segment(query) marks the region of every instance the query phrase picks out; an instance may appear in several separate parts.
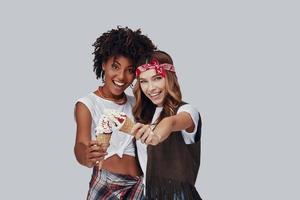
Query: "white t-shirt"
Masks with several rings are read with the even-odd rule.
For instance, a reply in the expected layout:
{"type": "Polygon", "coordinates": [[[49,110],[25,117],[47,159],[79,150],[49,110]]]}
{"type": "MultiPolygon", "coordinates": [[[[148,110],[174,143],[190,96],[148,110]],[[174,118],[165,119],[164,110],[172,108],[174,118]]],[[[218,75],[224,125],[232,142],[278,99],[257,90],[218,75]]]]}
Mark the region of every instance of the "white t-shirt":
{"type": "MultiPolygon", "coordinates": [[[[126,113],[129,117],[133,119],[132,111],[132,107],[134,103],[134,97],[127,95],[127,102],[123,105],[119,105],[111,101],[102,98],[93,93],[90,93],[85,97],[78,99],[75,103],[80,102],[84,104],[89,110],[92,118],[91,136],[95,139],[95,129],[98,123],[100,118],[104,112],[104,109],[113,109],[122,112],[126,113]]],[[[106,154],[105,159],[115,154],[122,158],[123,154],[132,155],[130,156],[135,156],[135,148],[132,140],[133,136],[123,133],[117,129],[113,129],[113,132],[111,137],[110,144],[107,150],[107,156],[106,154]]]]}
{"type": "MultiPolygon", "coordinates": [[[[198,127],[199,115],[198,111],[193,107],[189,104],[187,104],[180,106],[177,112],[178,113],[183,112],[187,112],[191,117],[194,123],[195,127],[193,131],[194,132],[189,133],[184,130],[181,131],[183,138],[186,144],[191,144],[195,142],[195,135],[198,127]]],[[[146,181],[146,177],[147,157],[147,145],[140,142],[142,141],[138,140],[137,139],[136,145],[137,143],[137,147],[138,159],[144,175],[144,176],[143,182],[145,186],[146,181]]],[[[152,123],[154,123],[159,116],[163,108],[161,107],[157,107],[155,111],[154,115],[152,119],[152,123]]]]}

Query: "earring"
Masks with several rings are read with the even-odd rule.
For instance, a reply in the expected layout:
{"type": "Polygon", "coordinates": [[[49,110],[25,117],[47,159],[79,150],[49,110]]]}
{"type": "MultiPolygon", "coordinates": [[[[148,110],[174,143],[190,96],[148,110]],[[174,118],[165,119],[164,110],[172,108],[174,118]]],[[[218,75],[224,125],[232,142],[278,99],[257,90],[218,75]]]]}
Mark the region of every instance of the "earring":
{"type": "Polygon", "coordinates": [[[105,74],[103,70],[102,75],[102,83],[105,83],[105,74]]]}

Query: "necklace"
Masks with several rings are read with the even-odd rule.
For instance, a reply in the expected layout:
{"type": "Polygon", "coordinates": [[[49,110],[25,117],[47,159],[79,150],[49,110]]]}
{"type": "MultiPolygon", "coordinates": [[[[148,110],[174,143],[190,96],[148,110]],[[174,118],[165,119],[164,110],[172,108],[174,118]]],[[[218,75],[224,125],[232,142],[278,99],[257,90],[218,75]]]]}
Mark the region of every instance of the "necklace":
{"type": "Polygon", "coordinates": [[[105,96],[104,92],[103,91],[103,87],[101,86],[99,86],[97,91],[98,91],[99,96],[104,99],[111,101],[119,105],[122,105],[126,103],[127,101],[127,100],[126,96],[124,92],[122,93],[122,97],[119,99],[117,99],[110,97],[105,96]]]}

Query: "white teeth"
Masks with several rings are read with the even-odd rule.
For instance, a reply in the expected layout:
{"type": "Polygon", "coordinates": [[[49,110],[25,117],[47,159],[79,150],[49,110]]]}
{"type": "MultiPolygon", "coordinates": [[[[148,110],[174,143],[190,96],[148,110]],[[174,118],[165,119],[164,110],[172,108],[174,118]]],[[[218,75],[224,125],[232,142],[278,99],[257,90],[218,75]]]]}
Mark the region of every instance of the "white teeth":
{"type": "Polygon", "coordinates": [[[126,83],[117,82],[119,81],[114,81],[115,84],[119,86],[124,86],[125,84],[126,83]]]}
{"type": "Polygon", "coordinates": [[[159,95],[161,93],[154,93],[152,94],[148,94],[152,97],[159,95]]]}

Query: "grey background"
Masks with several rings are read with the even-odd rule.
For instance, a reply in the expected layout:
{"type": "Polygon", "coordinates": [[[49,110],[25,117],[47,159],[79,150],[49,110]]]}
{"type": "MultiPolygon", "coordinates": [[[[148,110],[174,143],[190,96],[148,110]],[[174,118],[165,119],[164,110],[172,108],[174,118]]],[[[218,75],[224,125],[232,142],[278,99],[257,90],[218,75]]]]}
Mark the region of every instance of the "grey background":
{"type": "Polygon", "coordinates": [[[0,181],[0,199],[85,199],[91,171],[79,165],[75,160],[73,153],[75,134],[75,124],[73,116],[74,103],[76,99],[95,89],[98,84],[92,71],[92,44],[100,34],[119,25],[140,28],[163,50],[169,52],[174,59],[185,100],[197,107],[203,117],[202,162],[196,186],[203,198],[208,200],[229,199],[235,200],[260,199],[299,199],[299,144],[299,56],[300,50],[299,3],[290,0],[282,1],[253,0],[249,1],[187,1],[183,2],[165,1],[38,1],[1,1],[0,6],[0,68],[0,88],[1,94],[0,115],[1,125],[0,156],[1,160],[0,181]]]}

